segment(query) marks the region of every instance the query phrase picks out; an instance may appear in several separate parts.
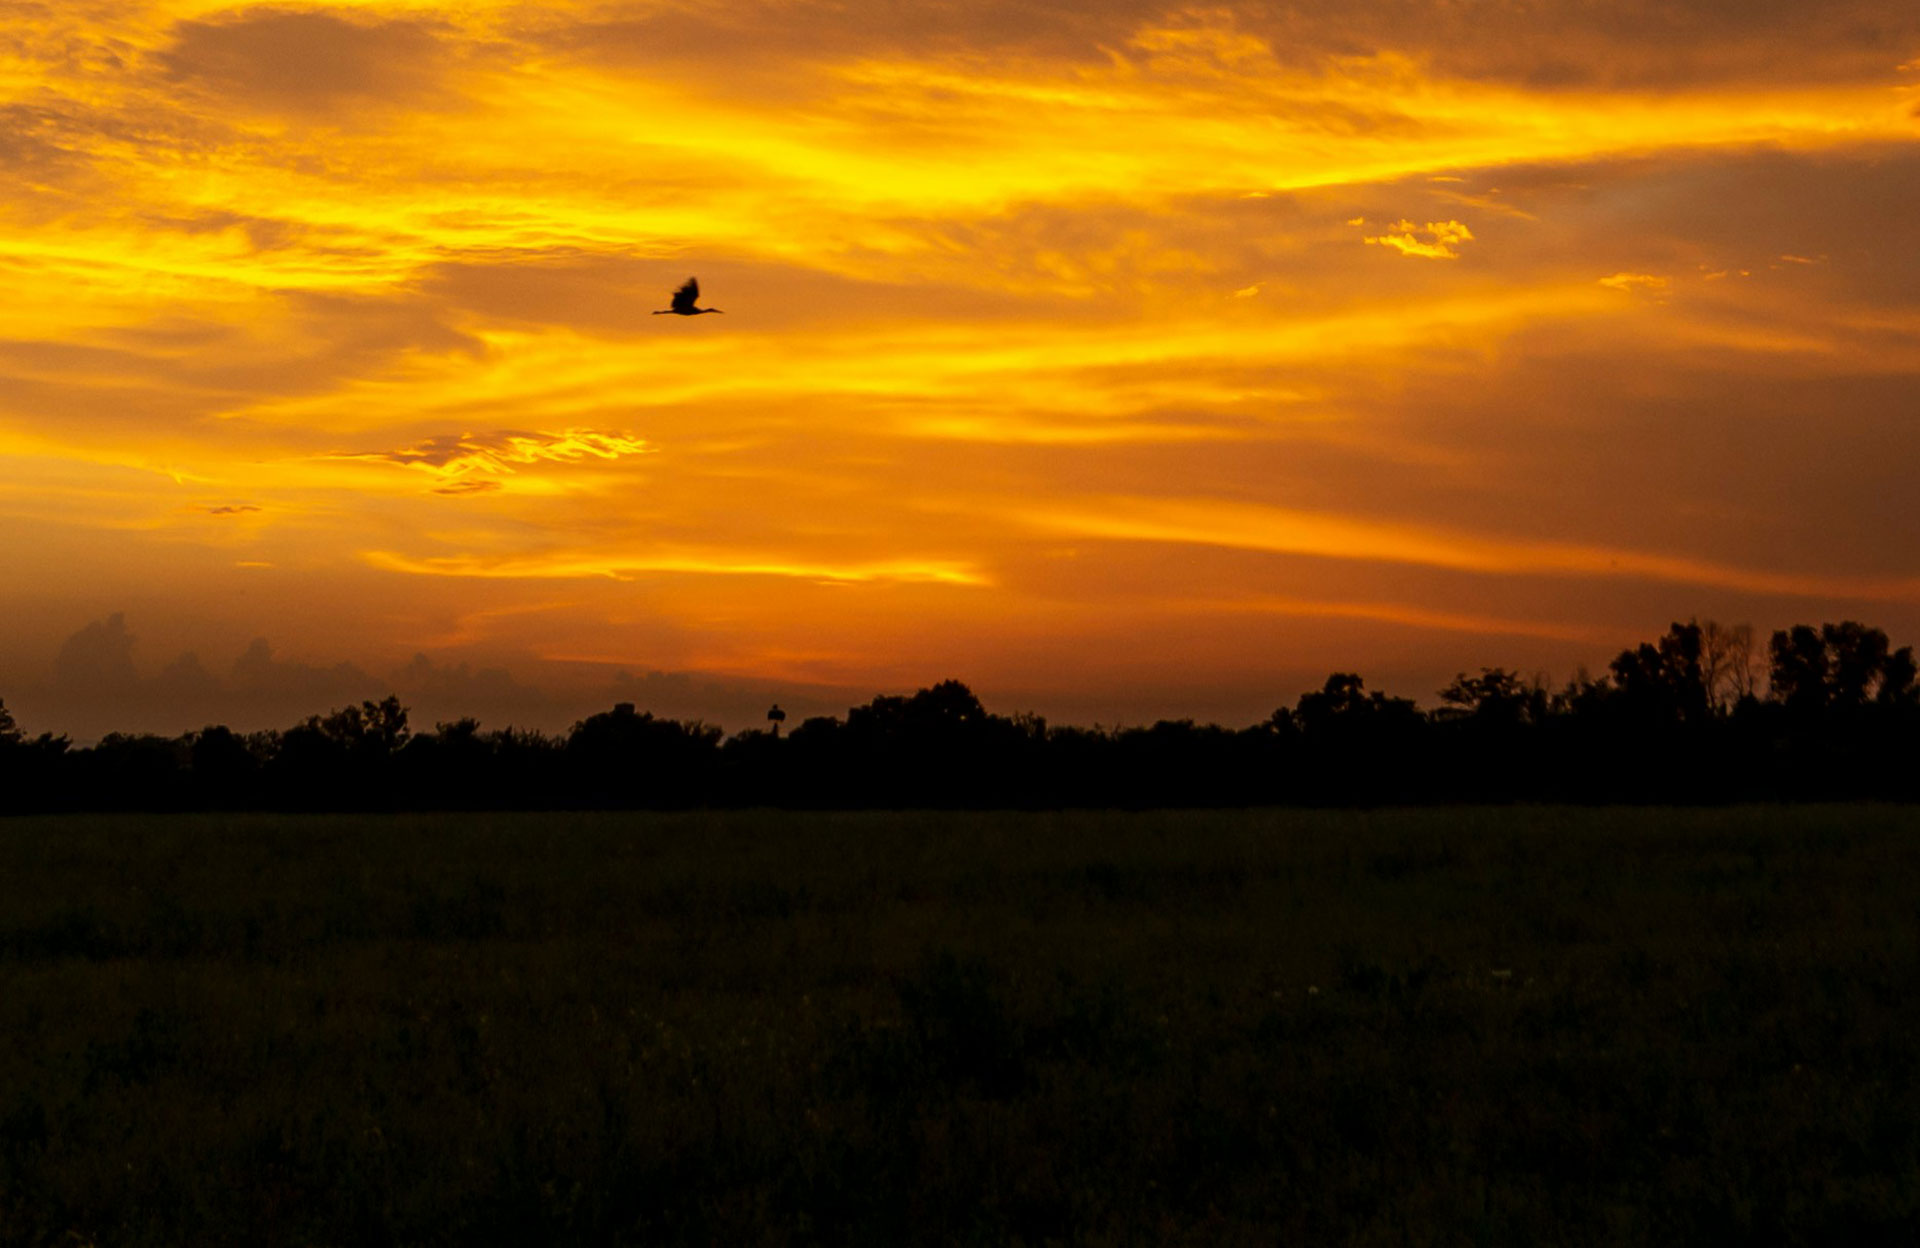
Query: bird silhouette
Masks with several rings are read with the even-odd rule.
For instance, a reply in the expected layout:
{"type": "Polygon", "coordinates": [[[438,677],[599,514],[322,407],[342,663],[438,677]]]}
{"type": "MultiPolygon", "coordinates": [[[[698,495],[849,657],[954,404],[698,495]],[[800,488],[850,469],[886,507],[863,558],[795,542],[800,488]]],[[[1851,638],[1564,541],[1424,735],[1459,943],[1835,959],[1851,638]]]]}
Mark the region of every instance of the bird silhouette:
{"type": "Polygon", "coordinates": [[[697,278],[691,277],[673,293],[670,309],[654,310],[653,315],[672,314],[688,316],[710,313],[722,313],[723,310],[715,308],[700,308],[695,306],[700,294],[697,278]]]}

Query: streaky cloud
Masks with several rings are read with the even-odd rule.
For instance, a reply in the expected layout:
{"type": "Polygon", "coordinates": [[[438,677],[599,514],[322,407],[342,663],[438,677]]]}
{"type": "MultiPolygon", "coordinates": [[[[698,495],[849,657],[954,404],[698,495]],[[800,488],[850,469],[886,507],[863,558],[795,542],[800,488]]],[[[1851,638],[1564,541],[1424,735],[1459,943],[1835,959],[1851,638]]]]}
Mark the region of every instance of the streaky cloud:
{"type": "Polygon", "coordinates": [[[434,492],[451,494],[468,493],[499,488],[498,476],[509,476],[530,466],[545,464],[573,464],[588,460],[610,461],[654,451],[646,439],[624,432],[587,429],[570,429],[556,432],[531,432],[514,430],[438,435],[395,450],[341,453],[329,458],[377,461],[424,469],[444,481],[434,492]]]}
{"type": "Polygon", "coordinates": [[[734,551],[619,555],[560,552],[543,555],[497,556],[463,555],[415,557],[384,550],[362,551],[363,561],[382,570],[435,577],[514,580],[575,579],[631,580],[648,574],[683,574],[779,578],[828,583],[919,582],[966,587],[986,586],[992,582],[980,571],[960,562],[899,560],[838,564],[755,556],[734,551]]]}
{"type": "Polygon", "coordinates": [[[1126,498],[1099,504],[1067,504],[1025,510],[1026,521],[1041,530],[1117,540],[1197,544],[1372,562],[1407,563],[1462,571],[1520,575],[1641,579],[1797,598],[1920,603],[1920,577],[1855,577],[1746,568],[1691,557],[1639,550],[1495,536],[1436,526],[1428,527],[1224,500],[1126,498]]]}

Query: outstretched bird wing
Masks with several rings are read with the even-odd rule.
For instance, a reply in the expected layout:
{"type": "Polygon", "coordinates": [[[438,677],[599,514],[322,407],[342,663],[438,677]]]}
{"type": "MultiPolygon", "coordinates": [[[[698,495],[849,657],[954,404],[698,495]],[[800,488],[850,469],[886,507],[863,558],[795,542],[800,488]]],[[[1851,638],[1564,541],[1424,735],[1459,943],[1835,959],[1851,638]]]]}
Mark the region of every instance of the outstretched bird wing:
{"type": "Polygon", "coordinates": [[[696,278],[690,277],[672,296],[672,311],[684,314],[693,311],[699,296],[699,286],[696,278]]]}

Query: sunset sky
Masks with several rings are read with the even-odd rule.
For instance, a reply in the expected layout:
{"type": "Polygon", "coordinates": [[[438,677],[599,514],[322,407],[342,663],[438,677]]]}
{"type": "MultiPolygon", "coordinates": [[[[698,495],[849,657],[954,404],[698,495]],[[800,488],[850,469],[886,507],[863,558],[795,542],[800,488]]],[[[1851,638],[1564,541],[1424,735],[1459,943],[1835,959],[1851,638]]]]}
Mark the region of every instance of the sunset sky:
{"type": "Polygon", "coordinates": [[[557,727],[616,700],[746,728],[774,697],[800,715],[959,677],[995,709],[1107,724],[1179,715],[1249,724],[1340,668],[1424,701],[1457,670],[1499,664],[1562,679],[1691,615],[1771,627],[1854,617],[1920,640],[1920,7],[1907,0],[1311,0],[1290,4],[721,0],[244,4],[187,0],[0,0],[0,696],[30,732],[269,726],[393,688],[416,714],[557,727]],[[724,316],[653,317],[689,274],[724,316]]]}

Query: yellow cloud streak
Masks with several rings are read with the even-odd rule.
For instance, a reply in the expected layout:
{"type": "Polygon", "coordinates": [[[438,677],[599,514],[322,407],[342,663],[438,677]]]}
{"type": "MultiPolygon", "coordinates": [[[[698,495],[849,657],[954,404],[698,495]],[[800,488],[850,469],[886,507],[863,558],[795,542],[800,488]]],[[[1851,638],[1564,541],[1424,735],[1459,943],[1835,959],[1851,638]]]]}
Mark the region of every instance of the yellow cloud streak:
{"type": "MultiPolygon", "coordinates": [[[[1292,320],[1198,315],[1177,321],[1133,321],[1118,325],[1001,324],[985,342],[976,328],[935,324],[882,331],[818,330],[661,341],[640,358],[577,334],[485,335],[494,347],[487,360],[417,361],[402,379],[359,379],[333,394],[255,403],[241,414],[265,425],[350,431],[437,420],[465,422],[535,411],[548,424],[582,420],[639,402],[654,411],[646,432],[667,448],[689,411],[722,400],[766,402],[757,420],[833,425],[842,421],[832,405],[811,401],[839,396],[940,400],[939,411],[900,414],[895,432],[932,436],[979,437],[992,426],[956,413],[951,404],[1075,413],[1078,420],[1067,440],[1096,441],[1101,417],[1125,416],[1161,403],[1265,402],[1273,411],[1298,402],[1303,395],[1286,379],[1234,391],[1195,383],[1195,370],[1258,359],[1265,366],[1377,357],[1415,345],[1442,342],[1481,343],[1542,320],[1633,312],[1610,292],[1584,279],[1486,291],[1292,320]],[[743,357],[755,361],[751,371],[732,366],[743,357]]],[[[1115,427],[1114,438],[1137,441],[1140,429],[1115,427]]],[[[869,417],[857,412],[845,418],[865,429],[869,417]]]]}
{"type": "Polygon", "coordinates": [[[329,458],[393,464],[421,470],[441,480],[480,475],[487,476],[515,475],[518,469],[543,464],[571,464],[586,460],[610,461],[654,451],[646,440],[627,433],[586,429],[569,429],[556,433],[505,432],[487,435],[464,434],[443,436],[397,450],[340,454],[329,458]]]}
{"type": "MultiPolygon", "coordinates": [[[[1176,78],[1130,67],[1066,73],[1048,64],[869,62],[840,70],[850,85],[889,96],[881,113],[933,122],[969,152],[963,167],[914,169],[914,177],[886,183],[885,190],[952,205],[1046,197],[1069,187],[1088,194],[1188,194],[1246,188],[1289,189],[1393,180],[1435,169],[1574,160],[1678,148],[1772,144],[1811,146],[1916,137],[1920,130],[1902,102],[1883,87],[1854,85],[1781,91],[1729,88],[1691,94],[1547,93],[1430,78],[1413,62],[1394,55],[1352,59],[1321,76],[1286,69],[1270,53],[1225,64],[1190,60],[1176,78]],[[1376,118],[1376,124],[1331,125],[1334,117],[1376,118]]],[[[845,193],[881,190],[862,175],[845,193]]],[[[831,177],[836,166],[822,161],[815,176],[831,177]]]]}
{"type": "Polygon", "coordinates": [[[992,584],[988,577],[966,564],[934,561],[882,561],[860,564],[818,564],[724,553],[706,555],[680,554],[588,555],[576,554],[494,557],[468,555],[418,558],[390,551],[372,550],[362,552],[363,561],[386,571],[438,577],[523,580],[603,578],[628,581],[640,575],[665,573],[786,578],[820,582],[856,583],[890,581],[977,587],[992,584]]]}
{"type": "Polygon", "coordinates": [[[1126,498],[1048,507],[1012,507],[1009,513],[1038,530],[1081,537],[1191,544],[1362,561],[1403,563],[1474,573],[1509,575],[1586,576],[1641,579],[1793,597],[1920,603],[1920,577],[1875,578],[1777,572],[1737,567],[1694,558],[1603,546],[1494,537],[1451,530],[1219,500],[1126,498]]]}
{"type": "Polygon", "coordinates": [[[1365,620],[1417,629],[1491,636],[1521,636],[1547,640],[1590,642],[1607,640],[1606,630],[1552,622],[1432,609],[1406,603],[1316,600],[1274,595],[1253,595],[1243,598],[1212,600],[1183,600],[1179,605],[1182,610],[1267,614],[1292,617],[1365,620]]]}

